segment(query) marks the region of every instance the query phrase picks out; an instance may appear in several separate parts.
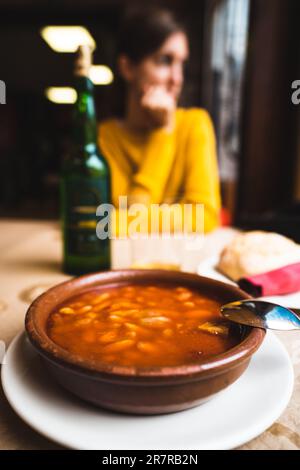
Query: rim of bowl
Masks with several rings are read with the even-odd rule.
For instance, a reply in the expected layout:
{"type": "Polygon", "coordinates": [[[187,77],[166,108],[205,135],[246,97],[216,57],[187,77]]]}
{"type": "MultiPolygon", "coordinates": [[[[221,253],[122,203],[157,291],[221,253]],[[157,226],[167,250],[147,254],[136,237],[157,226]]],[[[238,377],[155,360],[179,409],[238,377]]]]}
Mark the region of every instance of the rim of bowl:
{"type": "Polygon", "coordinates": [[[233,295],[236,300],[250,298],[250,296],[236,286],[192,273],[154,269],[120,269],[89,274],[73,278],[58,284],[48,290],[31,303],[27,311],[25,319],[25,328],[31,342],[41,355],[45,357],[53,363],[72,369],[78,373],[105,377],[109,380],[147,378],[151,379],[158,378],[192,378],[200,374],[204,377],[221,373],[248,359],[260,346],[266,333],[266,329],[242,326],[247,335],[236,345],[223,353],[205,359],[197,364],[174,366],[163,366],[143,367],[111,365],[82,358],[78,355],[70,352],[58,345],[47,335],[46,331],[37,324],[36,319],[42,310],[49,305],[53,304],[48,315],[49,316],[54,307],[54,301],[58,298],[57,305],[74,296],[97,287],[131,282],[140,283],[152,281],[186,285],[197,289],[197,282],[202,287],[206,284],[216,288],[216,297],[222,290],[233,295]],[[70,295],[59,301],[60,294],[65,291],[70,291],[70,295]]]}

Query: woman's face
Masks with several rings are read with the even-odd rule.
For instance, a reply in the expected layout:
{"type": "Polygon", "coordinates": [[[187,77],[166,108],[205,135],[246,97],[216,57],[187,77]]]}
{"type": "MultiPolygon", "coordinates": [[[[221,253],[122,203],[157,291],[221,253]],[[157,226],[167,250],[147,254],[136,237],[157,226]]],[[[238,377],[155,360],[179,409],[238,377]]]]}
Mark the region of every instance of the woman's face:
{"type": "Polygon", "coordinates": [[[176,101],[180,94],[183,85],[184,75],[184,66],[189,54],[187,36],[182,32],[176,32],[169,36],[158,50],[145,58],[137,64],[133,64],[129,65],[127,74],[122,74],[133,90],[140,96],[144,94],[150,86],[159,86],[176,101]]]}

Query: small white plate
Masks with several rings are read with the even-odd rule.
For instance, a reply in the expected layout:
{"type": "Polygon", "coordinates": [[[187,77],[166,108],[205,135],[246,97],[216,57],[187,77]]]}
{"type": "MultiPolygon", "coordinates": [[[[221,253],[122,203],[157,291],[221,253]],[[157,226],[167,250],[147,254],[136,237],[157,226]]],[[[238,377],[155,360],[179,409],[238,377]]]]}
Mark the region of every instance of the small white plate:
{"type": "Polygon", "coordinates": [[[219,257],[217,256],[213,256],[201,262],[199,266],[198,265],[197,273],[202,276],[208,277],[226,283],[235,285],[235,283],[231,280],[218,271],[216,268],[218,261],[219,257]]]}
{"type": "Polygon", "coordinates": [[[280,415],[288,404],[293,388],[293,370],[288,354],[275,335],[269,333],[260,349],[254,356],[247,370],[238,381],[207,403],[186,411],[166,415],[152,416],[124,415],[110,412],[91,406],[67,393],[51,380],[25,335],[21,334],[16,337],[8,349],[2,369],[2,382],[5,394],[12,407],[21,418],[33,428],[48,438],[69,448],[83,450],[87,449],[104,450],[124,449],[129,450],[155,450],[159,449],[170,450],[231,449],[239,446],[257,436],[270,426],[280,415]]]}

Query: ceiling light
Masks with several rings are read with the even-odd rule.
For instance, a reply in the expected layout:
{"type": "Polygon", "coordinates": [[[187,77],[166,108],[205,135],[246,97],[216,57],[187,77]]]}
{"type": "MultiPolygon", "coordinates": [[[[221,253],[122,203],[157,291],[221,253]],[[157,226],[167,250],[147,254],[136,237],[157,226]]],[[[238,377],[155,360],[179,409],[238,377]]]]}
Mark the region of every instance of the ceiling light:
{"type": "Polygon", "coordinates": [[[90,74],[90,78],[92,82],[96,85],[107,85],[111,83],[112,83],[114,77],[112,72],[110,68],[104,65],[94,65],[91,67],[90,74]]]}
{"type": "Polygon", "coordinates": [[[70,87],[48,87],[45,92],[46,96],[51,102],[61,104],[74,104],[77,98],[77,94],[75,89],[70,87]]]}
{"type": "Polygon", "coordinates": [[[96,44],[93,38],[87,29],[81,26],[47,26],[41,29],[40,33],[42,37],[53,50],[57,52],[76,52],[80,45],[90,45],[92,49],[95,49],[96,44]]]}

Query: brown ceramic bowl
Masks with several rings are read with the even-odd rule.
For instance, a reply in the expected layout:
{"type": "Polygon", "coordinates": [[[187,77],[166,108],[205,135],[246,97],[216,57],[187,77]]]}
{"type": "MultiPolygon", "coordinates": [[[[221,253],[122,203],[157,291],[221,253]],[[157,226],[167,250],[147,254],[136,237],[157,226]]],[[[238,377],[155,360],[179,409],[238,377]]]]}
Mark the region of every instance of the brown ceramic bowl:
{"type": "Polygon", "coordinates": [[[260,347],[265,335],[265,330],[247,327],[237,327],[240,338],[238,345],[222,354],[208,359],[198,364],[175,367],[160,367],[144,369],[121,366],[101,365],[85,360],[65,350],[57,345],[46,335],[46,323],[50,313],[57,306],[69,298],[86,290],[105,285],[118,285],[129,282],[140,283],[170,283],[192,288],[206,295],[211,295],[224,303],[249,297],[246,293],[233,286],[193,274],[161,270],[136,270],[130,269],[103,272],[79,277],[58,285],[42,295],[33,302],[26,315],[26,330],[31,342],[41,357],[50,374],[66,389],[83,399],[94,404],[108,409],[122,412],[140,414],[156,414],[174,412],[193,407],[207,400],[237,380],[247,367],[253,353],[260,347]]]}

